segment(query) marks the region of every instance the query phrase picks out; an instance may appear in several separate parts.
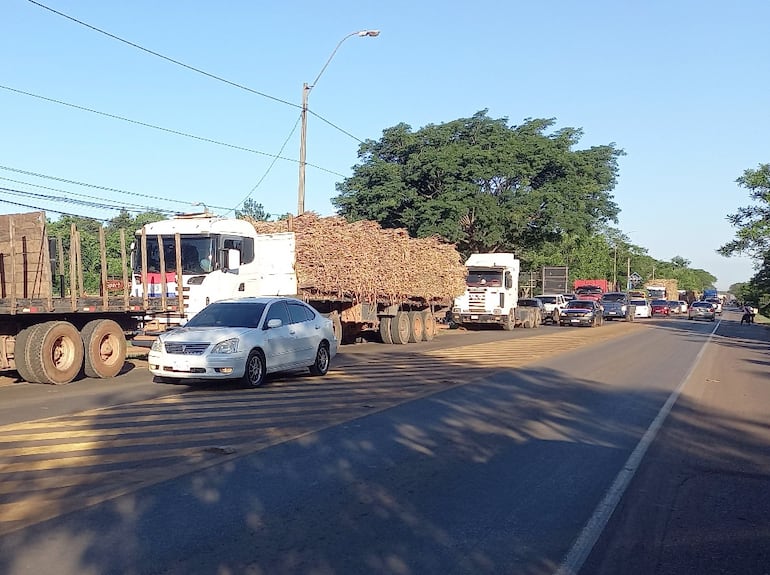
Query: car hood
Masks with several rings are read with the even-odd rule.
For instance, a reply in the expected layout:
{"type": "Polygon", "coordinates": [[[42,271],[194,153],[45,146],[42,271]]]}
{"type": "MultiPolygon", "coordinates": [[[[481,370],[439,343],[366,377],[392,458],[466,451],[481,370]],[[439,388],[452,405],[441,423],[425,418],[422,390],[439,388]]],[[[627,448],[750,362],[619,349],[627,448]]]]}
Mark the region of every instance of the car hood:
{"type": "Polygon", "coordinates": [[[192,342],[217,342],[232,338],[239,338],[249,331],[253,331],[253,328],[234,327],[193,327],[189,328],[183,327],[175,329],[161,336],[162,341],[167,342],[194,343],[192,342]]]}

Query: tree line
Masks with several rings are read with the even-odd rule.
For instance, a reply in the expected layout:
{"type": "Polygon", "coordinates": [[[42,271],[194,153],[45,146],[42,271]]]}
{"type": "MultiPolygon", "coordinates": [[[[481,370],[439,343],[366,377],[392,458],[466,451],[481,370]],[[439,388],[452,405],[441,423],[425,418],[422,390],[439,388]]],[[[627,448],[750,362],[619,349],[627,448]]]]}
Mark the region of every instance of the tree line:
{"type": "MultiPolygon", "coordinates": [[[[690,268],[690,261],[678,255],[667,261],[656,259],[616,227],[620,210],[612,194],[618,179],[618,160],[625,152],[613,143],[579,149],[582,132],[579,128],[554,129],[555,119],[526,119],[521,125],[510,125],[506,118],[493,119],[483,109],[472,116],[414,130],[404,122],[384,130],[380,140],[365,140],[360,146],[352,175],[335,185],[338,195],[331,199],[339,215],[349,220],[373,220],[388,228],[404,228],[414,237],[436,236],[456,245],[463,257],[475,252],[514,252],[522,263],[522,270],[536,271],[545,266],[568,266],[570,278],[607,279],[625,287],[629,270],[645,279],[676,278],[681,289],[700,291],[713,286],[717,278],[706,270],[690,268]]],[[[149,212],[134,216],[123,212],[106,224],[109,274],[120,275],[118,229],[133,232],[145,223],[166,218],[162,213],[149,212]]],[[[70,224],[75,222],[80,230],[97,232],[101,222],[68,216],[49,224],[49,231],[68,240],[70,224]]],[[[260,221],[273,218],[260,203],[249,199],[236,212],[236,217],[248,216],[260,221]]],[[[83,259],[87,269],[98,270],[98,262],[98,244],[83,241],[83,259]]],[[[97,270],[86,277],[86,285],[100,283],[97,270]]],[[[748,215],[742,212],[733,217],[739,222],[748,215]]]]}

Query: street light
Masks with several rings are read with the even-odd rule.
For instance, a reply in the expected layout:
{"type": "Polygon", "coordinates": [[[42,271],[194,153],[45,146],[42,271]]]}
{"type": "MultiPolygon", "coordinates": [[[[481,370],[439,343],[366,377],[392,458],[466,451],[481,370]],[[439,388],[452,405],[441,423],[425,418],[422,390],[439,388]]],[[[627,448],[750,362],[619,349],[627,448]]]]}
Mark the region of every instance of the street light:
{"type": "Polygon", "coordinates": [[[304,211],[305,187],[306,147],[307,116],[308,104],[308,97],[311,90],[315,87],[334,56],[344,41],[353,36],[364,37],[375,37],[379,35],[380,30],[361,30],[349,34],[343,37],[339,42],[316,77],[312,84],[303,83],[301,122],[300,151],[299,168],[298,201],[297,215],[302,215],[304,211]]]}

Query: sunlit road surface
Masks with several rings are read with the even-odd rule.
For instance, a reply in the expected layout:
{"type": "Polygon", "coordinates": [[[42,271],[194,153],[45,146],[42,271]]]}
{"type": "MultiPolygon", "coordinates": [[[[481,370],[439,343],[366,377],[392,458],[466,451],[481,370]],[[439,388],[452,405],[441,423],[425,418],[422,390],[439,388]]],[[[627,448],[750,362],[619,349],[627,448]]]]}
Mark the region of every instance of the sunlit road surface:
{"type": "Polygon", "coordinates": [[[325,378],[295,376],[273,380],[269,386],[254,391],[232,387],[211,389],[48,419],[0,427],[0,534],[125,494],[144,486],[227,461],[303,435],[345,422],[410,400],[589,345],[593,345],[646,328],[642,322],[608,322],[600,328],[544,328],[531,337],[442,349],[406,356],[367,355],[366,360],[330,372],[325,378]]]}

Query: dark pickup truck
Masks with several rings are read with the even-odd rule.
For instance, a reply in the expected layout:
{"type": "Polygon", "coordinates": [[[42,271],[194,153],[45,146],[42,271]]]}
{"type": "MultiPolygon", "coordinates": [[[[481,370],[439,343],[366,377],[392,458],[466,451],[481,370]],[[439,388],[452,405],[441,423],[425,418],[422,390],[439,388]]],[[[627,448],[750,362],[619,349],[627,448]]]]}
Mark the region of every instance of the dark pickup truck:
{"type": "Polygon", "coordinates": [[[600,303],[604,309],[603,316],[605,320],[618,319],[623,319],[627,321],[633,321],[635,313],[634,306],[629,303],[628,295],[623,292],[608,292],[601,295],[600,303]]]}

